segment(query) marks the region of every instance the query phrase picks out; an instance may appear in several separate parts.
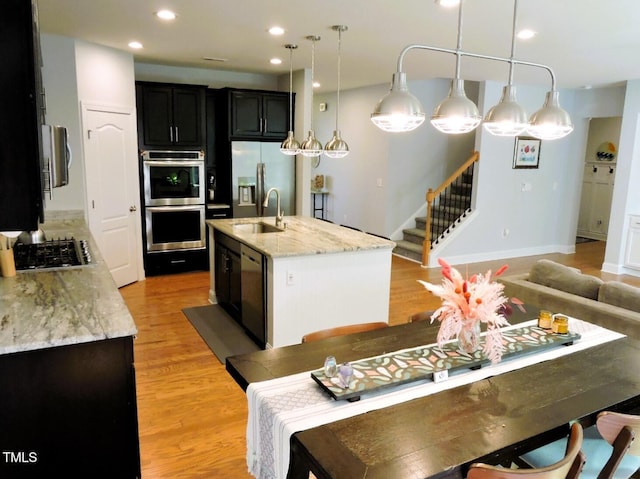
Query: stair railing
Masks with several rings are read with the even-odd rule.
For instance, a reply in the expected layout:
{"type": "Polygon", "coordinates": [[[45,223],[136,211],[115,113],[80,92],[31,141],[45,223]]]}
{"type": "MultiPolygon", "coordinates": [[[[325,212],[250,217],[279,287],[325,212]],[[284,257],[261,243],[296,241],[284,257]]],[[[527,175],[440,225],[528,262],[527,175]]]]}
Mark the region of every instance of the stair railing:
{"type": "Polygon", "coordinates": [[[479,160],[479,152],[475,151],[472,156],[435,190],[429,189],[426,195],[427,208],[425,232],[425,239],[423,243],[422,260],[422,267],[428,266],[430,252],[432,248],[432,232],[434,237],[438,239],[450,230],[452,226],[470,211],[471,203],[471,191],[469,186],[468,195],[460,196],[453,193],[454,189],[466,189],[467,185],[463,180],[464,177],[473,179],[475,163],[479,160]],[[436,225],[433,224],[433,209],[435,203],[445,210],[444,221],[436,225]],[[462,215],[453,213],[461,210],[465,211],[462,215]]]}

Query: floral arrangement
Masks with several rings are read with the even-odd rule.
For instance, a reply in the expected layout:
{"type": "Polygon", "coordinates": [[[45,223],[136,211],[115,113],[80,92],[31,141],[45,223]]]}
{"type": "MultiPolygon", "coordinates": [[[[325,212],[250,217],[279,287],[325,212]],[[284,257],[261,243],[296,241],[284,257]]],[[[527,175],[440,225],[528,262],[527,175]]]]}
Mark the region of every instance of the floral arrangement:
{"type": "MultiPolygon", "coordinates": [[[[442,299],[442,306],[431,315],[431,322],[438,319],[441,323],[437,338],[440,348],[447,341],[478,328],[481,322],[486,324],[486,332],[483,351],[492,363],[500,362],[502,355],[503,347],[501,326],[510,325],[504,316],[511,310],[507,302],[511,302],[524,311],[523,303],[515,298],[508,299],[503,294],[504,285],[492,280],[492,274],[490,269],[486,274],[478,274],[466,279],[454,268],[449,265],[445,260],[439,259],[442,270],[443,280],[442,285],[434,285],[424,281],[418,280],[425,288],[442,299]]],[[[507,268],[506,264],[496,271],[494,277],[500,276],[507,268]]]]}

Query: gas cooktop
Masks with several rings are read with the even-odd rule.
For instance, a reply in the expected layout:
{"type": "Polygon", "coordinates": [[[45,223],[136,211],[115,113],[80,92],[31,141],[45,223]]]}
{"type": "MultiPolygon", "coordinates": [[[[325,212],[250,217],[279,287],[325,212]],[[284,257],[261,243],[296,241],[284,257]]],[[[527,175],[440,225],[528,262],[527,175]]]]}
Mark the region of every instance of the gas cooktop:
{"type": "Polygon", "coordinates": [[[87,241],[73,238],[65,238],[63,239],[55,239],[33,244],[28,244],[16,243],[14,246],[14,255],[16,270],[32,270],[62,268],[69,268],[85,266],[93,262],[87,241]]]}

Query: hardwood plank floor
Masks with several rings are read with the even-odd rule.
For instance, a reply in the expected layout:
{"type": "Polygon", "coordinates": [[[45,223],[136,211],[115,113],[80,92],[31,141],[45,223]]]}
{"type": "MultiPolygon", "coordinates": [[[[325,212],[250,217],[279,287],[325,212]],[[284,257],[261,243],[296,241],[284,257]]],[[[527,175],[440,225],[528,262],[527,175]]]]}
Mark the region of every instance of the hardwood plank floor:
{"type": "MultiPolygon", "coordinates": [[[[245,457],[245,434],[247,411],[245,395],[227,373],[182,313],[182,308],[208,304],[209,272],[196,272],[176,275],[151,277],[120,289],[122,295],[133,316],[139,331],[134,343],[140,442],[143,479],[238,479],[249,478],[245,457]]],[[[389,323],[394,324],[405,322],[411,313],[435,309],[440,301],[425,290],[416,280],[441,282],[440,269],[422,269],[419,264],[393,256],[392,264],[389,323]]],[[[579,268],[584,272],[608,280],[617,279],[640,287],[640,278],[612,275],[600,272],[604,256],[604,242],[590,242],[577,245],[575,254],[550,254],[468,265],[469,274],[484,272],[490,268],[494,271],[505,263],[509,264],[508,274],[526,272],[535,261],[544,257],[579,268]]],[[[459,267],[462,273],[467,267],[459,267]]]]}

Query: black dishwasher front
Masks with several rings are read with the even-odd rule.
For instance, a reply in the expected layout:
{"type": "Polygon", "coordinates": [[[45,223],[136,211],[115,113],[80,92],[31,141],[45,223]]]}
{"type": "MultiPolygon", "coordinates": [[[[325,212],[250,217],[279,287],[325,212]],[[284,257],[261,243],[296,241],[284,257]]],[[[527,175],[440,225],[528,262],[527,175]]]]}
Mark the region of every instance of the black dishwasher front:
{"type": "Polygon", "coordinates": [[[249,334],[257,343],[260,347],[264,348],[266,343],[266,273],[266,263],[262,254],[243,244],[241,246],[241,309],[242,324],[249,334]]]}

